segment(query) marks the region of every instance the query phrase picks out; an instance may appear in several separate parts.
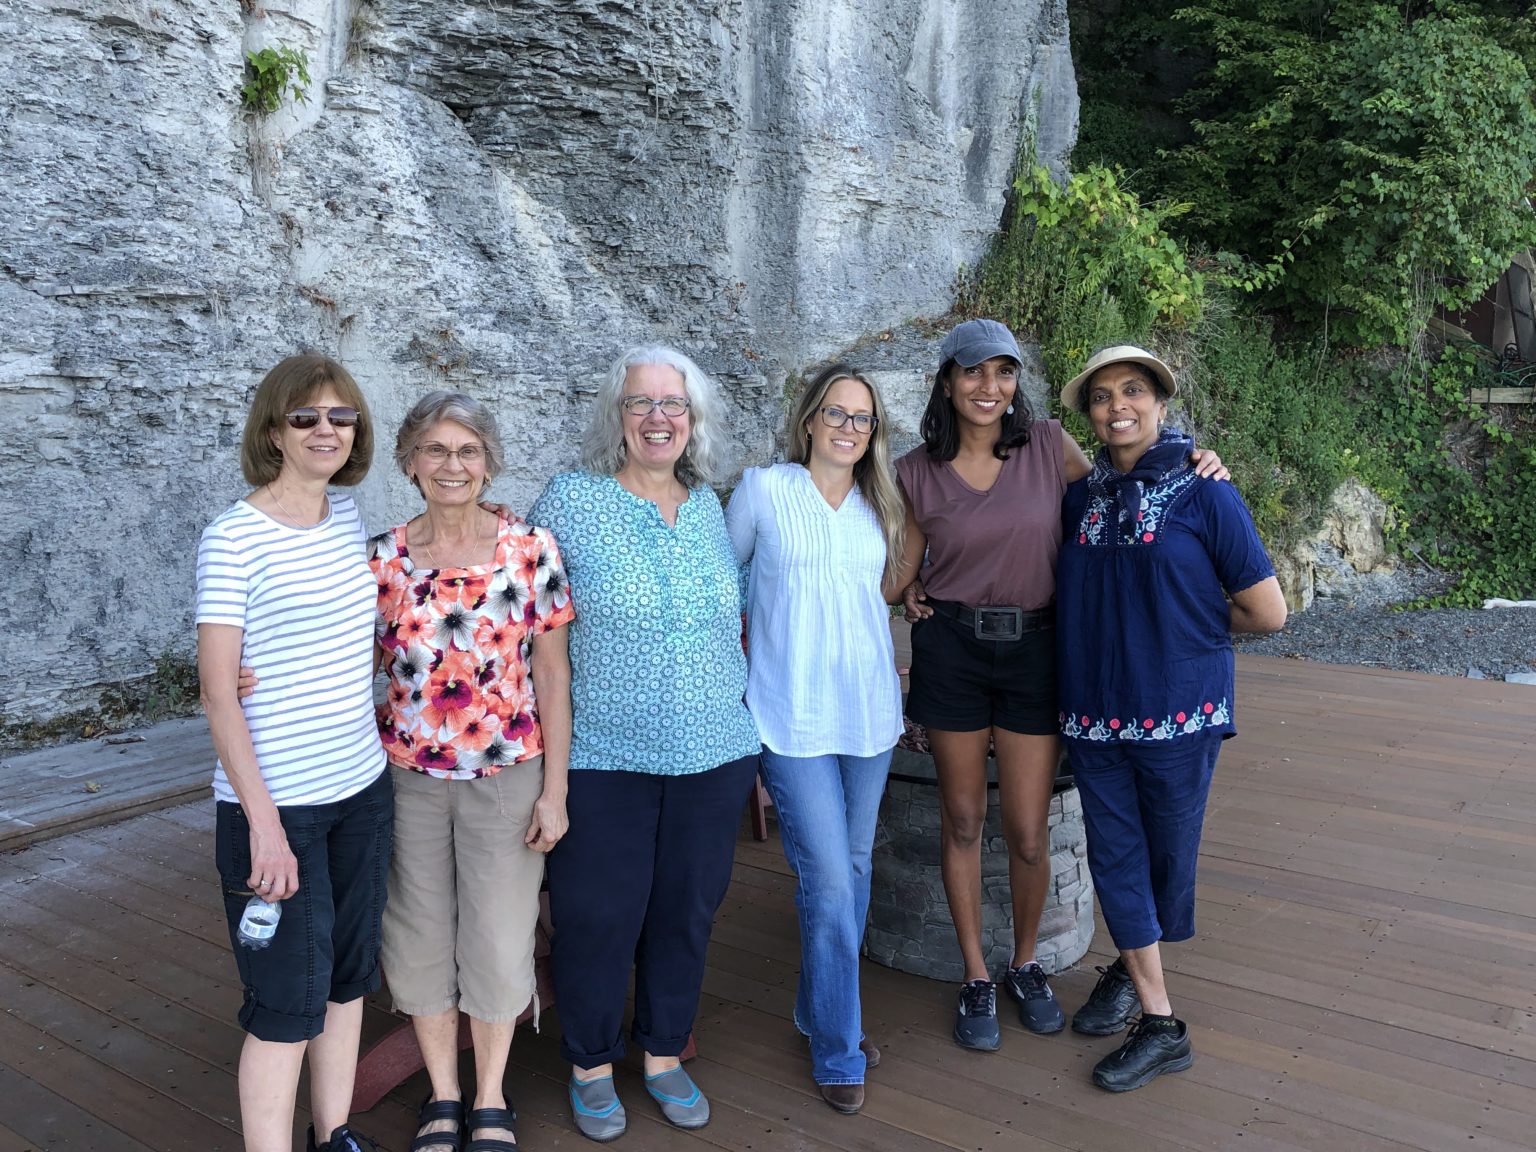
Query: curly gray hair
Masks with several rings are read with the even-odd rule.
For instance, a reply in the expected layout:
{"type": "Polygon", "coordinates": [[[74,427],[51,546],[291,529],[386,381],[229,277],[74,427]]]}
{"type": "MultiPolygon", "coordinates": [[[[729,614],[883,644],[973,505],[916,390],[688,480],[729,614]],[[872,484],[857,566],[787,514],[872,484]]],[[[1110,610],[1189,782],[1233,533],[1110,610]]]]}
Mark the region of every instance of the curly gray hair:
{"type": "Polygon", "coordinates": [[[629,349],[613,363],[596,394],[591,418],[585,433],[581,456],[582,467],[597,474],[615,475],[623,469],[627,455],[623,435],[621,400],[629,368],[642,365],[664,365],[675,369],[683,377],[685,393],[689,401],[689,440],[675,468],[677,478],[690,488],[722,481],[729,471],[726,440],[722,433],[723,407],[718,387],[691,358],[672,348],[658,344],[629,349]]]}

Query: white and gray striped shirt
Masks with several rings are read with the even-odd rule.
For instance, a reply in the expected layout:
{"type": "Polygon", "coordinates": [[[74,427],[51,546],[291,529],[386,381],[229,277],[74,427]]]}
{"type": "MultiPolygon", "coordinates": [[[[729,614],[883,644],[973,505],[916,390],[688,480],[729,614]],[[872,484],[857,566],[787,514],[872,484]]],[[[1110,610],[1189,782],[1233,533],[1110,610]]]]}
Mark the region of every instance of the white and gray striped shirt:
{"type": "MultiPolygon", "coordinates": [[[[196,621],[243,628],[242,663],[255,667],[261,680],[254,694],[242,702],[262,778],[276,806],[331,804],[361,791],[385,769],[385,759],[372,705],[373,652],[377,586],[366,560],[366,536],[352,497],[332,494],[327,519],[305,531],[280,524],[241,500],[205,528],[198,553],[196,621]]],[[[212,787],[217,800],[238,802],[221,762],[216,765],[212,787]]]]}
{"type": "Polygon", "coordinates": [[[887,607],[880,593],[887,548],[875,513],[855,485],[837,510],[830,507],[805,468],[797,464],[747,469],[730,499],[725,518],[738,561],[751,564],[747,602],[749,675],[746,699],[764,744],[783,756],[806,757],[828,755],[875,756],[892,748],[902,732],[900,693],[887,607]]]}

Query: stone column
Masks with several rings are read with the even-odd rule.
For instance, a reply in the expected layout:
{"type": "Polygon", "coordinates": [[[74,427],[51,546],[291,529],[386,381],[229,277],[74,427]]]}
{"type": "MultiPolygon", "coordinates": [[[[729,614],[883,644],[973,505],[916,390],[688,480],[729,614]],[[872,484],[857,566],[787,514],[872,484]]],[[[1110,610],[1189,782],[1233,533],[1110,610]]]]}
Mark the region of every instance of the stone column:
{"type": "MultiPolygon", "coordinates": [[[[882,806],[873,863],[872,890],[865,949],[870,959],[902,971],[950,982],[961,981],[963,968],[940,872],[940,805],[932,756],[897,748],[882,806]]],[[[1087,951],[1094,933],[1093,888],[1087,864],[1084,822],[1078,791],[1069,785],[1053,794],[1049,811],[1051,886],[1039,930],[1037,958],[1049,974],[1076,963],[1087,951]]],[[[998,975],[1012,959],[1012,921],[1007,862],[997,798],[995,761],[988,761],[989,801],[982,847],[982,906],[983,940],[988,970],[998,975]]]]}

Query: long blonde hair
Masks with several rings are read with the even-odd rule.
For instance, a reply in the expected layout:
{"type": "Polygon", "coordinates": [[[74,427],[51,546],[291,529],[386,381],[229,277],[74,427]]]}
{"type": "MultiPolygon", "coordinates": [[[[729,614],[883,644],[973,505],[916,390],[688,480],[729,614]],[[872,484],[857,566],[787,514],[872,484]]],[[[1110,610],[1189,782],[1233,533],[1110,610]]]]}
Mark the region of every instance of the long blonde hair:
{"type": "Polygon", "coordinates": [[[853,467],[854,481],[874,512],[886,544],[885,581],[892,580],[901,565],[905,540],[906,513],[902,497],[896,482],[889,447],[889,425],[886,409],[879,391],[869,379],[847,363],[835,363],[819,371],[806,386],[788,418],[786,455],[789,462],[807,466],[810,458],[810,437],[806,426],[822,406],[831,387],[839,380],[850,379],[862,384],[870,394],[876,426],[871,433],[866,451],[853,467]]]}

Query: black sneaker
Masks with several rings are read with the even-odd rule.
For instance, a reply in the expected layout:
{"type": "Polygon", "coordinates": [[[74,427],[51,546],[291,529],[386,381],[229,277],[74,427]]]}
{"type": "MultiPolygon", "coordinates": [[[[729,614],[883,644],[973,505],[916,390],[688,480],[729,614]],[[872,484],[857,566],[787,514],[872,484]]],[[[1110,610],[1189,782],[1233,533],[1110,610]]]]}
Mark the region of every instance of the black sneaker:
{"type": "Polygon", "coordinates": [[[996,1051],[1000,1044],[1000,1032],[997,1020],[995,986],[991,981],[982,979],[963,983],[959,993],[954,1036],[956,1043],[964,1047],[985,1051],[996,1051]]]}
{"type": "Polygon", "coordinates": [[[1111,966],[1097,968],[1101,975],[1089,997],[1073,1016],[1072,1025],[1074,1031],[1090,1035],[1110,1035],[1120,1032],[1141,1007],[1138,994],[1121,960],[1117,959],[1111,966]]]}
{"type": "Polygon", "coordinates": [[[317,1143],[314,1127],[310,1125],[307,1131],[306,1144],[307,1152],[380,1152],[378,1143],[361,1134],[353,1132],[347,1125],[342,1125],[333,1131],[329,1140],[323,1143],[317,1143]]]}
{"type": "Polygon", "coordinates": [[[1119,1050],[1099,1062],[1092,1073],[1093,1083],[1110,1092],[1126,1092],[1143,1086],[1162,1073],[1183,1071],[1194,1062],[1186,1024],[1171,1017],[1152,1019],[1143,1015],[1119,1050]]]}
{"type": "Polygon", "coordinates": [[[1008,995],[1018,1006],[1020,1021],[1024,1028],[1036,1034],[1050,1034],[1060,1031],[1064,1026],[1064,1016],[1060,1006],[1047,982],[1046,974],[1038,963],[1031,961],[1017,968],[1007,968],[1003,985],[1008,995]]]}

